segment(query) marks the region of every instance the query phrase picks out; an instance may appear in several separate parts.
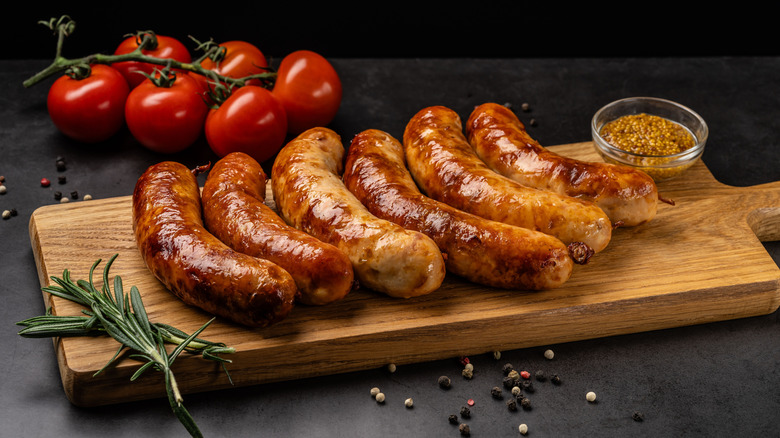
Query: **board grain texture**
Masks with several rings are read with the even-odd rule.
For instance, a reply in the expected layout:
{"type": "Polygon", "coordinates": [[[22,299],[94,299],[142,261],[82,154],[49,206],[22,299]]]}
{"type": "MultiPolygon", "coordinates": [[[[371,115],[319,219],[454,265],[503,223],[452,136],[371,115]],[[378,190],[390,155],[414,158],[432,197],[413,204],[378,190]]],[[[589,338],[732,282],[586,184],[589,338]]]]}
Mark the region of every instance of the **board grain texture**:
{"type": "MultiPolygon", "coordinates": [[[[391,298],[360,288],[340,302],[321,307],[297,306],[288,318],[274,326],[253,331],[218,319],[201,336],[228,344],[238,350],[229,356],[232,384],[218,365],[195,356],[181,356],[173,367],[183,394],[370,369],[391,363],[404,364],[698,324],[772,313],[780,304],[780,271],[761,242],[780,240],[780,182],[750,187],[727,186],[716,181],[702,161],[676,179],[659,183],[659,192],[676,205],[660,203],[657,218],[643,226],[617,229],[608,247],[582,266],[576,266],[571,279],[559,289],[537,292],[486,288],[449,275],[440,289],[431,294],[406,300],[391,298]]],[[[44,206],[33,212],[29,224],[30,238],[42,286],[69,268],[74,279],[86,278],[93,261],[119,255],[110,272],[121,276],[125,286],[138,285],[151,320],[167,323],[192,333],[212,316],[181,303],[149,273],[139,253],[132,232],[131,195],[123,197],[44,206]]],[[[166,396],[161,378],[151,371],[133,383],[128,380],[140,364],[128,358],[93,377],[112,357],[119,346],[109,337],[54,339],[54,344],[65,394],[74,405],[93,406],[166,396]]],[[[599,161],[590,141],[549,148],[564,155],[599,161]]],[[[81,306],[43,293],[44,302],[58,315],[78,315],[81,306]]]]}

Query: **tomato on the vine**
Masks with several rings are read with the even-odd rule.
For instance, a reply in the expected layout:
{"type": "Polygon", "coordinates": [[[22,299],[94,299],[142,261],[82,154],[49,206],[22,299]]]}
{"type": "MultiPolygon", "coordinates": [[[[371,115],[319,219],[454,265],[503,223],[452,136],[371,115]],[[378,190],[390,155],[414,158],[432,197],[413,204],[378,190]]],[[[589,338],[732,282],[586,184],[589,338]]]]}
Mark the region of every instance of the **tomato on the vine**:
{"type": "Polygon", "coordinates": [[[273,92],[285,108],[288,120],[288,131],[292,134],[298,134],[310,128],[318,126],[325,126],[331,122],[339,109],[342,97],[342,84],[339,76],[331,64],[320,54],[306,50],[300,50],[291,53],[284,57],[279,66],[273,92]]]}
{"type": "Polygon", "coordinates": [[[128,128],[135,139],[148,149],[162,153],[175,153],[185,149],[197,141],[203,131],[203,125],[209,109],[200,94],[199,83],[189,75],[175,72],[169,74],[169,83],[157,73],[154,81],[148,78],[130,92],[127,98],[125,109],[125,115],[128,128]]]}
{"type": "Polygon", "coordinates": [[[129,90],[127,82],[120,72],[110,66],[100,64],[90,65],[89,77],[77,79],[66,74],[54,81],[49,90],[47,98],[47,106],[50,117],[57,128],[68,137],[86,143],[95,143],[107,140],[119,131],[124,124],[124,109],[129,90]]]}
{"type": "MultiPolygon", "coordinates": [[[[191,54],[184,44],[177,39],[172,37],[160,35],[155,35],[157,46],[143,49],[142,54],[158,58],[171,59],[184,63],[191,63],[191,54]]],[[[147,77],[141,71],[151,75],[155,69],[162,69],[164,66],[136,61],[123,61],[113,64],[114,68],[120,71],[127,81],[131,89],[139,85],[147,77]]],[[[130,36],[122,41],[115,50],[114,55],[120,55],[130,53],[137,49],[140,45],[141,41],[139,36],[130,36]]]]}
{"type": "Polygon", "coordinates": [[[205,123],[205,136],[210,147],[220,158],[232,152],[240,151],[248,154],[261,163],[273,157],[281,148],[286,138],[287,126],[287,118],[283,107],[268,89],[258,86],[250,85],[235,89],[229,97],[219,106],[210,110],[205,123]]]}
{"type": "MultiPolygon", "coordinates": [[[[207,58],[202,61],[201,65],[204,69],[213,71],[218,74],[225,77],[237,79],[249,76],[269,72],[268,63],[266,58],[262,51],[257,47],[249,42],[237,40],[219,43],[220,51],[216,61],[211,58],[207,58]]],[[[211,89],[209,82],[214,80],[202,75],[194,75],[198,78],[205,90],[211,89]]],[[[244,85],[262,85],[262,81],[256,79],[252,79],[247,81],[244,85]]]]}

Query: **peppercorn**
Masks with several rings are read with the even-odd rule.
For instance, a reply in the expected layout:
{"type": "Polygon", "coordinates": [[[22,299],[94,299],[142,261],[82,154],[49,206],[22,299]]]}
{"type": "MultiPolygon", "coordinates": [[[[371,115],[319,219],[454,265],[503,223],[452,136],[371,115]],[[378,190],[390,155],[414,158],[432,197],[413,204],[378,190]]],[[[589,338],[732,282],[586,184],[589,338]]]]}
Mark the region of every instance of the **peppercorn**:
{"type": "Polygon", "coordinates": [[[561,380],[559,376],[556,374],[555,374],[551,376],[551,382],[556,385],[560,385],[561,384],[561,380]]]}
{"type": "Polygon", "coordinates": [[[58,157],[56,161],[56,168],[58,171],[62,171],[66,170],[66,164],[64,160],[60,157],[58,157]]]}
{"type": "Polygon", "coordinates": [[[7,188],[4,184],[0,184],[0,194],[6,194],[7,192],[7,188]]]}
{"type": "Polygon", "coordinates": [[[546,380],[546,376],[543,370],[537,370],[535,373],[535,379],[538,381],[542,382],[546,380]]]}
{"type": "Polygon", "coordinates": [[[468,425],[468,424],[463,423],[459,425],[459,431],[462,436],[470,436],[470,429],[468,425]]]}
{"type": "Polygon", "coordinates": [[[529,123],[529,124],[531,124],[529,125],[534,127],[538,125],[537,121],[535,121],[537,120],[532,118],[529,123]]]}
{"type": "Polygon", "coordinates": [[[520,434],[525,435],[528,433],[528,426],[525,424],[520,424],[518,428],[520,434]]]}
{"type": "Polygon", "coordinates": [[[515,370],[511,370],[507,376],[515,381],[519,381],[520,379],[520,373],[519,373],[515,370]]]}
{"type": "MultiPolygon", "coordinates": [[[[92,196],[88,194],[86,194],[85,196],[84,194],[83,200],[87,201],[92,199],[92,196]]],[[[393,367],[393,371],[390,372],[394,372],[394,368],[393,367]]]]}
{"type": "Polygon", "coordinates": [[[493,354],[493,356],[495,360],[499,360],[501,357],[501,352],[499,351],[494,351],[493,354]]]}
{"type": "Polygon", "coordinates": [[[0,183],[4,183],[5,181],[5,177],[1,175],[0,176],[0,183]]]}
{"type": "Polygon", "coordinates": [[[530,105],[527,103],[522,103],[521,108],[523,112],[527,112],[530,111],[530,105]]]}
{"type": "Polygon", "coordinates": [[[523,380],[521,383],[521,389],[525,392],[532,393],[535,391],[531,380],[523,380]]]}
{"type": "Polygon", "coordinates": [[[466,406],[463,406],[460,411],[460,414],[462,418],[471,418],[471,413],[470,409],[466,406]]]}
{"type": "Polygon", "coordinates": [[[451,380],[449,377],[445,376],[440,376],[438,380],[438,384],[441,388],[445,389],[449,389],[451,386],[451,380]]]}
{"type": "Polygon", "coordinates": [[[517,409],[517,403],[516,399],[512,398],[506,402],[507,406],[507,408],[511,411],[516,411],[517,409]]]}
{"type": "Polygon", "coordinates": [[[521,397],[520,400],[521,407],[525,410],[529,410],[532,408],[530,399],[526,397],[521,397]]]}
{"type": "MultiPolygon", "coordinates": [[[[387,365],[387,368],[390,373],[394,373],[395,372],[397,368],[395,364],[391,363],[387,365]]],[[[85,195],[84,199],[86,200],[89,195],[85,195]]],[[[91,200],[91,197],[90,198],[91,200]]]]}
{"type": "Polygon", "coordinates": [[[632,419],[635,421],[640,422],[644,420],[644,415],[641,413],[637,411],[635,411],[632,415],[632,419]]]}
{"type": "Polygon", "coordinates": [[[525,379],[529,379],[531,377],[530,372],[524,370],[520,372],[520,376],[525,379]]]}
{"type": "Polygon", "coordinates": [[[71,200],[70,199],[66,197],[62,197],[60,200],[61,203],[67,203],[71,200]]]}
{"type": "Polygon", "coordinates": [[[516,380],[511,377],[505,377],[503,380],[503,385],[506,389],[510,389],[515,386],[516,382],[516,380]]]}
{"type": "Polygon", "coordinates": [[[379,388],[377,387],[373,387],[370,391],[371,396],[374,397],[381,392],[379,388]]]}
{"type": "Polygon", "coordinates": [[[411,398],[407,398],[404,403],[405,407],[410,408],[414,407],[413,406],[413,399],[411,398]]]}
{"type": "Polygon", "coordinates": [[[506,375],[507,375],[514,369],[512,364],[511,363],[507,363],[503,366],[502,370],[505,376],[506,375]]]}
{"type": "Polygon", "coordinates": [[[18,213],[16,209],[15,208],[11,208],[10,211],[11,216],[14,217],[18,215],[18,213]]]}
{"type": "Polygon", "coordinates": [[[44,187],[48,187],[50,185],[50,181],[46,178],[42,178],[40,181],[41,186],[44,187]]]}
{"type": "Polygon", "coordinates": [[[590,402],[595,402],[596,398],[596,393],[591,391],[586,394],[586,400],[590,402]]]}
{"type": "Polygon", "coordinates": [[[462,376],[467,379],[469,379],[473,378],[473,368],[467,368],[469,367],[462,369],[462,376]]]}
{"type": "Polygon", "coordinates": [[[72,191],[70,194],[71,198],[74,199],[78,199],[78,192],[76,191],[72,191]]]}
{"type": "Polygon", "coordinates": [[[554,354],[553,350],[549,349],[544,352],[544,357],[549,360],[551,360],[554,358],[554,354]]]}
{"type": "Polygon", "coordinates": [[[514,386],[511,390],[512,395],[516,397],[520,395],[522,393],[522,389],[518,386],[514,386]]]}
{"type": "Polygon", "coordinates": [[[457,424],[458,422],[458,418],[456,415],[452,414],[450,416],[449,414],[448,420],[450,424],[457,424]]]}
{"type": "Polygon", "coordinates": [[[502,398],[502,389],[496,386],[491,389],[491,395],[493,398],[500,399],[502,398]]]}
{"type": "Polygon", "coordinates": [[[5,219],[9,219],[11,217],[11,213],[10,210],[4,210],[2,213],[2,218],[5,219]]]}
{"type": "Polygon", "coordinates": [[[377,394],[375,398],[378,403],[384,403],[385,399],[385,394],[380,392],[380,393],[377,394]]]}
{"type": "Polygon", "coordinates": [[[66,176],[62,175],[61,175],[59,176],[58,177],[58,183],[61,184],[61,185],[66,183],[67,181],[66,176]]]}

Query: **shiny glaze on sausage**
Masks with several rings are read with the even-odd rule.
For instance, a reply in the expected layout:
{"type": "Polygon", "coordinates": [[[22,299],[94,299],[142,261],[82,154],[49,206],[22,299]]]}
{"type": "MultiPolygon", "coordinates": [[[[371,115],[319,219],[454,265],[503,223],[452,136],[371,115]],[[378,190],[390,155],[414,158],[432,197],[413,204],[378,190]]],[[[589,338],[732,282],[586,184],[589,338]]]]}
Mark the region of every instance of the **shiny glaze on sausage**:
{"type": "Polygon", "coordinates": [[[195,174],[180,163],[167,161],[150,166],[137,181],[132,197],[134,234],[143,260],[150,271],[165,287],[186,304],[197,307],[207,312],[249,327],[263,327],[279,322],[292,311],[297,290],[294,280],[286,271],[274,263],[238,252],[230,248],[206,230],[202,222],[200,192],[195,174]]]}
{"type": "Polygon", "coordinates": [[[651,220],[656,214],[658,198],[656,185],[652,178],[642,171],[625,166],[599,162],[587,162],[562,156],[545,148],[532,138],[514,112],[506,106],[494,103],[486,103],[476,107],[470,115],[466,124],[466,135],[477,155],[490,167],[497,172],[522,184],[590,201],[602,208],[612,221],[623,226],[636,226],[651,220]]]}
{"type": "Polygon", "coordinates": [[[437,246],[429,237],[372,215],[346,187],[341,178],[345,151],[340,136],[328,128],[313,128],[304,132],[284,146],[277,156],[272,168],[272,190],[279,215],[290,225],[335,246],[347,254],[353,265],[354,271],[360,285],[394,297],[407,298],[431,293],[439,288],[446,274],[443,257],[437,246]]]}
{"type": "Polygon", "coordinates": [[[354,137],[349,147],[343,178],[348,188],[373,213],[407,228],[423,232],[434,240],[445,255],[447,270],[469,281],[493,287],[538,290],[558,287],[568,280],[572,272],[573,262],[566,245],[556,238],[543,233],[482,218],[430,198],[420,192],[406,166],[403,147],[398,140],[384,131],[369,129],[354,137]]]}
{"type": "Polygon", "coordinates": [[[352,288],[354,276],[352,264],[345,254],[335,247],[286,224],[277,213],[265,204],[267,177],[261,165],[250,156],[242,152],[235,152],[225,156],[215,163],[209,172],[202,191],[202,198],[204,221],[208,230],[233,249],[253,256],[270,260],[288,271],[295,280],[299,292],[298,301],[310,305],[324,305],[344,298],[352,288]]]}
{"type": "Polygon", "coordinates": [[[423,192],[432,198],[485,218],[531,229],[555,236],[567,244],[577,242],[586,243],[595,253],[603,250],[611,239],[613,224],[601,209],[589,202],[543,190],[526,187],[499,174],[488,167],[474,152],[465,137],[459,116],[454,110],[441,106],[433,106],[421,110],[410,119],[404,131],[403,142],[408,167],[414,179],[423,192]]]}

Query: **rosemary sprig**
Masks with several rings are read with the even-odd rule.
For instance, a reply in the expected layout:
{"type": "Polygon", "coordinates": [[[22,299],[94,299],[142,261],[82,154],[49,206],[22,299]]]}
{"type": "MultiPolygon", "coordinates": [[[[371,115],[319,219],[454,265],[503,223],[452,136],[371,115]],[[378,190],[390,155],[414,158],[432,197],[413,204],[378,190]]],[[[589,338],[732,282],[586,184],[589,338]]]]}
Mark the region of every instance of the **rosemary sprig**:
{"type": "Polygon", "coordinates": [[[41,288],[46,292],[85,306],[82,316],[66,316],[52,315],[50,307],[43,315],[19,321],[18,325],[24,326],[19,335],[30,338],[88,336],[109,335],[121,344],[115,355],[95,375],[101,373],[117,359],[124,350],[129,349],[134,353],[128,356],[144,363],[131,377],[131,381],[137,380],[147,369],[153,368],[163,373],[168,399],[173,412],[193,437],[203,436],[194,420],[183,405],[183,399],[172,371],[173,364],[182,352],[201,354],[203,358],[219,362],[230,379],[225,364],[232,362],[218,355],[234,353],[234,349],[223,344],[205,340],[197,337],[214,319],[207,322],[194,333],[189,334],[169,325],[149,321],[139,292],[136,286],[131,287],[129,294],[125,294],[121,276],[114,276],[112,294],[108,272],[118,254],[114,254],[108,261],[103,270],[103,284],[101,290],[96,287],[92,277],[96,268],[101,262],[100,258],[93,264],[89,272],[89,280],[72,281],[69,270],[64,270],[62,277],[51,277],[55,284],[41,288]],[[165,343],[176,344],[174,350],[169,354],[165,347],[165,343]]]}

